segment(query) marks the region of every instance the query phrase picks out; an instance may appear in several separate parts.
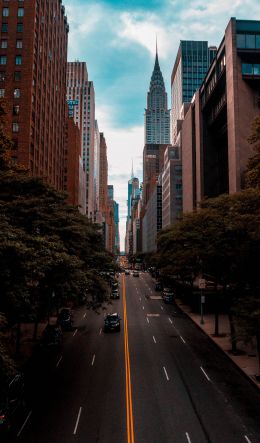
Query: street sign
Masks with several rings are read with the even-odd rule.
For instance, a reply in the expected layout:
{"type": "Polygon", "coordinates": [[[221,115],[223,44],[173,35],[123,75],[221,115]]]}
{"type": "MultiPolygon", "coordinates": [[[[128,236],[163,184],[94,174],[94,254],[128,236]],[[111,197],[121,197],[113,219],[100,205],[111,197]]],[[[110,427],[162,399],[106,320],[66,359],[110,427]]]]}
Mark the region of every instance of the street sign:
{"type": "Polygon", "coordinates": [[[201,278],[200,280],[199,278],[199,289],[205,289],[206,287],[206,280],[201,278]]]}

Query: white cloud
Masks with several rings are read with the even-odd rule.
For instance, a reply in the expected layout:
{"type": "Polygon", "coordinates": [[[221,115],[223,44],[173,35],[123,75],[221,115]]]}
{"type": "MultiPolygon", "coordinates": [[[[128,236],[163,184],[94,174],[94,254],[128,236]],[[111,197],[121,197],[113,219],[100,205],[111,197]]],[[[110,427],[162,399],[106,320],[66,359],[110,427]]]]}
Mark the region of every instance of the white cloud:
{"type": "Polygon", "coordinates": [[[154,58],[155,53],[156,37],[157,36],[159,52],[161,58],[166,58],[169,53],[170,53],[172,46],[166,27],[155,14],[145,13],[123,12],[120,17],[121,25],[118,31],[118,36],[121,40],[121,44],[130,44],[134,42],[146,48],[154,58]]]}

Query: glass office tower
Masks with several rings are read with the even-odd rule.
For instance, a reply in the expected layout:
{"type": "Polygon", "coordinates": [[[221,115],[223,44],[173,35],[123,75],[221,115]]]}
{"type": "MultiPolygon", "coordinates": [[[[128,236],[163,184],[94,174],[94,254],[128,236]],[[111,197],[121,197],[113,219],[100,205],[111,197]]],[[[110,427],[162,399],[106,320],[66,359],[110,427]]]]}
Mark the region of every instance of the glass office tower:
{"type": "Polygon", "coordinates": [[[217,48],[213,47],[208,47],[208,41],[181,41],[172,73],[171,82],[172,108],[172,128],[173,142],[176,143],[177,131],[177,122],[181,117],[181,110],[184,103],[189,103],[191,100],[195,92],[201,85],[211,63],[215,56],[217,48]]]}

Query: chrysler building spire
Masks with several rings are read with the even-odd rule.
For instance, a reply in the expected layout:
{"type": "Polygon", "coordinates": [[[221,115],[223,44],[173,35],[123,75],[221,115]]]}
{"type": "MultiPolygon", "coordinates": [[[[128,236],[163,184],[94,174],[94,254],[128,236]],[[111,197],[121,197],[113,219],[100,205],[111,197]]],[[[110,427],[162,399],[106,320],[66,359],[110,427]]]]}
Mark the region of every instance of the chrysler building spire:
{"type": "Polygon", "coordinates": [[[167,97],[163,76],[160,67],[159,62],[157,42],[157,37],[156,40],[156,51],[154,69],[151,77],[150,86],[147,96],[147,108],[145,111],[145,144],[166,144],[170,143],[170,110],[168,110],[167,97]]]}

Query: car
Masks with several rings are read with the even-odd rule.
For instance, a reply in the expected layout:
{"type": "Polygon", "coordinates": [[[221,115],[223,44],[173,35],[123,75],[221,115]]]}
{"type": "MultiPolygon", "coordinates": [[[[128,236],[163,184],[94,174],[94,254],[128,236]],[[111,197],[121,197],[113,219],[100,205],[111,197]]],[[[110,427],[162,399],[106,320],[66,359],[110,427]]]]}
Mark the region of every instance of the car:
{"type": "Polygon", "coordinates": [[[162,290],[162,286],[161,282],[157,281],[155,283],[155,291],[161,291],[162,290]]]}
{"type": "Polygon", "coordinates": [[[139,271],[135,271],[137,270],[133,271],[133,277],[139,277],[139,271]]]}
{"type": "Polygon", "coordinates": [[[10,381],[8,386],[5,392],[1,392],[0,399],[0,436],[2,442],[7,437],[10,427],[12,418],[15,413],[20,407],[24,406],[24,378],[22,373],[17,373],[10,381]]]}
{"type": "Polygon", "coordinates": [[[120,331],[120,317],[118,313],[110,313],[106,315],[104,321],[104,332],[113,331],[120,331]]]}
{"type": "Polygon", "coordinates": [[[130,275],[130,271],[126,269],[125,269],[124,273],[126,274],[124,275],[130,275]]]}
{"type": "Polygon", "coordinates": [[[71,309],[67,308],[64,308],[60,310],[57,321],[57,325],[58,325],[63,329],[72,329],[73,319],[73,317],[71,309]]]}
{"type": "Polygon", "coordinates": [[[112,289],[112,291],[110,297],[112,299],[119,299],[120,297],[120,295],[118,289],[116,288],[117,289],[112,289]]]}
{"type": "Polygon", "coordinates": [[[165,303],[173,303],[174,297],[174,293],[171,288],[165,288],[163,289],[162,298],[165,303]]]}
{"type": "Polygon", "coordinates": [[[42,335],[41,343],[46,346],[50,346],[52,345],[57,346],[61,345],[62,339],[62,331],[59,325],[52,324],[48,324],[45,328],[42,335]]]}

